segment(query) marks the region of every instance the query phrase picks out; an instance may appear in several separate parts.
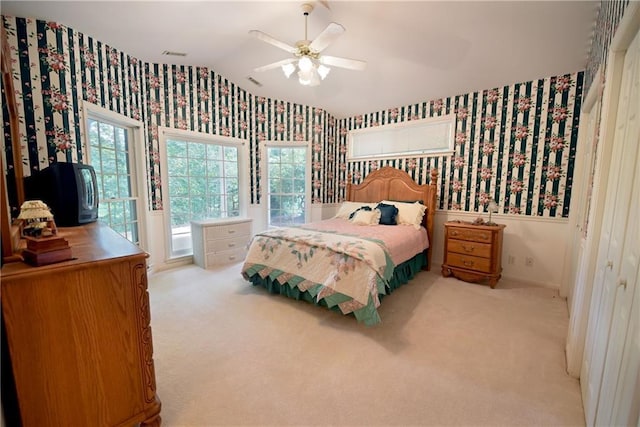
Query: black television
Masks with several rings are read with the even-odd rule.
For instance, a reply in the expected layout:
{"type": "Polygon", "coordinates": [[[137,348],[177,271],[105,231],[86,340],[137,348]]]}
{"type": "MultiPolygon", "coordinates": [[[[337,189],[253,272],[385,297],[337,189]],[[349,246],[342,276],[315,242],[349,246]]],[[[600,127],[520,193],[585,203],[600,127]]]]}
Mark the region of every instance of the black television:
{"type": "Polygon", "coordinates": [[[94,168],[90,165],[66,162],[57,162],[39,171],[35,172],[29,177],[25,178],[25,196],[27,200],[41,200],[49,206],[57,226],[76,226],[96,221],[98,217],[98,194],[97,179],[94,168]]]}

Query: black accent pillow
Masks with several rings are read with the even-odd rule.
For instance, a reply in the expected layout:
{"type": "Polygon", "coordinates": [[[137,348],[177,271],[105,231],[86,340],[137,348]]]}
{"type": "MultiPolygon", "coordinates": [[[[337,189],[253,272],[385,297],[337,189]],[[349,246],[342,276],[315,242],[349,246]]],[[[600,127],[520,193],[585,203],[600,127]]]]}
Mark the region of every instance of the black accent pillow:
{"type": "Polygon", "coordinates": [[[349,219],[351,220],[355,216],[357,212],[361,210],[364,211],[372,211],[372,208],[368,206],[362,206],[350,214],[349,219]]]}
{"type": "Polygon", "coordinates": [[[380,219],[379,224],[386,225],[397,225],[397,220],[398,208],[393,205],[380,203],[375,207],[381,211],[381,215],[380,219]]]}

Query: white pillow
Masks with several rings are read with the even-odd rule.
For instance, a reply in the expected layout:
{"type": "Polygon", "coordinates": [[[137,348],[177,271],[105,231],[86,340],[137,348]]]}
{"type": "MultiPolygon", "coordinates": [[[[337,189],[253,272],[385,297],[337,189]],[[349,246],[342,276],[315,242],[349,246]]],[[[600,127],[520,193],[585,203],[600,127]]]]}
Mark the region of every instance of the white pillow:
{"type": "Polygon", "coordinates": [[[349,219],[349,216],[358,209],[363,206],[368,206],[373,209],[378,204],[376,203],[352,202],[348,201],[344,201],[340,207],[334,218],[338,218],[349,219]]]}
{"type": "Polygon", "coordinates": [[[416,229],[420,229],[423,217],[426,211],[426,206],[418,202],[411,203],[409,202],[400,202],[384,200],[380,203],[391,204],[398,208],[397,223],[401,225],[412,225],[416,229]]]}
{"type": "Polygon", "coordinates": [[[361,210],[357,212],[351,220],[354,224],[363,225],[375,225],[379,224],[381,213],[380,209],[374,209],[370,211],[361,210]]]}

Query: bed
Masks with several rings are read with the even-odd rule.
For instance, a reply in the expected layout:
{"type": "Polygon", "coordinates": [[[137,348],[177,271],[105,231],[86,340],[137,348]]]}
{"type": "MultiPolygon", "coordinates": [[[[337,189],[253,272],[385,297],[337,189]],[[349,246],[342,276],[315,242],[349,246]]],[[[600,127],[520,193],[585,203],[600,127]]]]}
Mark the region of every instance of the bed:
{"type": "Polygon", "coordinates": [[[242,276],[254,285],[266,288],[269,292],[327,307],[343,314],[353,314],[358,321],[370,326],[382,322],[378,311],[382,298],[410,280],[421,270],[429,270],[431,265],[431,251],[429,243],[432,239],[437,189],[437,170],[430,171],[430,184],[419,185],[404,171],[390,167],[384,167],[369,173],[360,185],[354,185],[350,175],[346,188],[346,201],[341,205],[336,218],[294,227],[284,227],[267,230],[254,236],[242,269],[242,276]],[[399,225],[379,225],[395,223],[399,225]]]}

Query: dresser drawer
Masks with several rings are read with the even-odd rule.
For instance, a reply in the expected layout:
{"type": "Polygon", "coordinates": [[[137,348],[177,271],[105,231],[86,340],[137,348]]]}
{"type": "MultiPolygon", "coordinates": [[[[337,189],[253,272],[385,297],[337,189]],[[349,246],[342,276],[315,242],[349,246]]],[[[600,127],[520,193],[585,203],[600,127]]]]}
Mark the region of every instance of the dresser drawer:
{"type": "Polygon", "coordinates": [[[205,238],[207,241],[216,239],[232,237],[242,235],[247,235],[247,236],[251,234],[251,222],[241,222],[241,223],[213,226],[215,227],[206,227],[205,232],[205,238]]]}
{"type": "Polygon", "coordinates": [[[490,243],[492,239],[492,232],[489,230],[484,230],[480,229],[476,230],[467,228],[448,227],[448,237],[452,239],[456,239],[472,241],[490,243]]]}
{"type": "Polygon", "coordinates": [[[205,269],[217,266],[241,261],[245,258],[248,244],[251,239],[252,224],[252,220],[247,218],[231,218],[233,219],[219,220],[191,221],[191,225],[193,245],[193,259],[195,264],[205,269]]]}
{"type": "Polygon", "coordinates": [[[491,260],[489,259],[449,252],[447,255],[447,264],[452,267],[457,267],[487,273],[491,273],[491,260]]]}
{"type": "Polygon", "coordinates": [[[245,247],[241,247],[230,250],[212,253],[206,255],[207,261],[207,266],[221,265],[239,262],[245,259],[247,253],[247,249],[245,247]]]}
{"type": "Polygon", "coordinates": [[[452,252],[469,255],[486,258],[491,258],[491,250],[492,246],[488,243],[481,243],[470,241],[451,239],[448,243],[448,250],[452,252]]]}
{"type": "Polygon", "coordinates": [[[234,249],[238,248],[242,248],[246,247],[249,241],[250,237],[249,235],[239,235],[235,237],[213,240],[206,240],[206,246],[205,251],[208,255],[208,253],[225,251],[234,249]]]}

